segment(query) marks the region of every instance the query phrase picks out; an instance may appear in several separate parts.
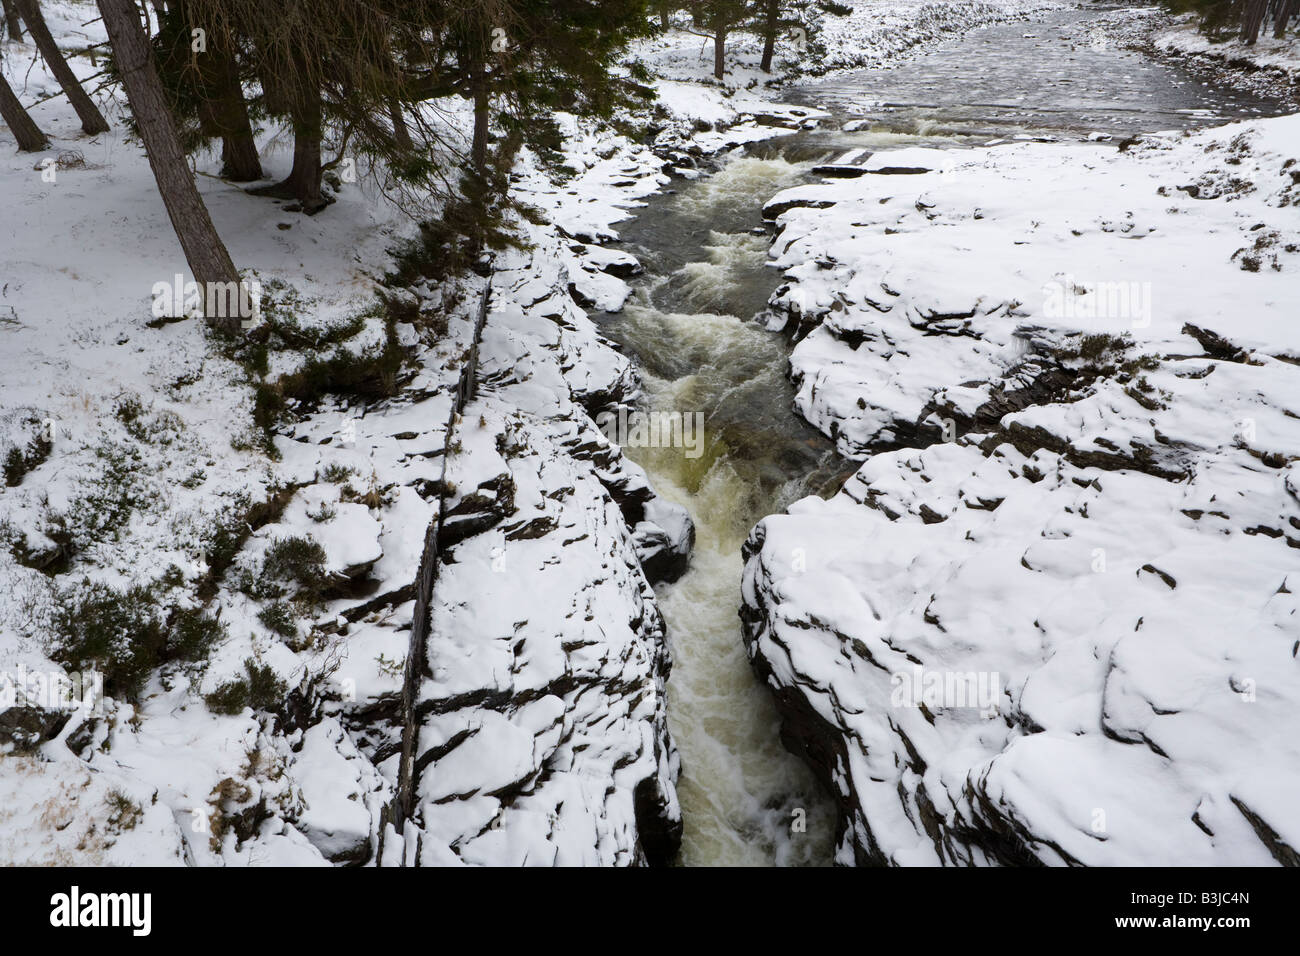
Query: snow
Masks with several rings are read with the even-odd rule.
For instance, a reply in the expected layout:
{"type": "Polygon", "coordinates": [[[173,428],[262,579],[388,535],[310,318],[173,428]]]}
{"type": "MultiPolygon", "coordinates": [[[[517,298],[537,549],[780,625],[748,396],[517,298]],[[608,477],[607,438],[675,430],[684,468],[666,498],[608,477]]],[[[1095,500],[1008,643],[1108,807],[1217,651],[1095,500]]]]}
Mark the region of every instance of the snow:
{"type": "Polygon", "coordinates": [[[1242,347],[1285,358],[1300,355],[1294,326],[1280,319],[1292,301],[1295,235],[1288,208],[1294,188],[1286,163],[1298,128],[1290,118],[1259,124],[1238,124],[1182,142],[1161,138],[1133,154],[1104,145],[1010,144],[960,152],[914,149],[877,153],[873,161],[931,170],[921,175],[884,175],[799,187],[774,196],[768,209],[790,208],[779,216],[774,260],[790,281],[775,301],[782,310],[824,319],[793,352],[792,365],[802,413],[836,438],[844,454],[859,458],[872,444],[898,438],[898,422],[920,424],[932,402],[966,408],[988,398],[988,386],[960,388],[959,384],[1003,377],[1024,359],[1025,342],[1035,336],[1059,343],[1069,334],[1127,335],[1139,350],[1199,351],[1185,326],[1215,327],[1207,316],[1233,316],[1222,331],[1242,347]],[[1255,183],[1221,201],[1207,201],[1218,190],[1235,189],[1234,182],[1255,183]],[[1188,168],[1188,156],[1207,155],[1205,166],[1188,168]],[[867,348],[843,348],[862,337],[867,348]],[[1257,261],[1260,272],[1242,274],[1257,261]],[[1077,188],[1087,176],[1086,197],[1077,188]]]}
{"type": "Polygon", "coordinates": [[[1123,152],[1105,144],[1007,144],[955,153],[879,153],[888,163],[928,168],[922,175],[872,175],[802,187],[772,198],[778,230],[772,252],[786,279],[773,305],[805,334],[790,358],[800,412],[864,465],[832,500],[807,499],[763,521],[750,538],[744,584],[750,653],[776,686],[795,693],[823,721],[842,818],[840,862],[1140,865],[1259,865],[1286,860],[1297,803],[1296,601],[1300,515],[1290,470],[1298,453],[1295,304],[1300,301],[1300,245],[1293,214],[1300,116],[1148,138],[1123,152]],[[993,718],[957,702],[925,710],[892,702],[891,678],[918,665],[937,674],[993,677],[1002,690],[993,718]]]}
{"type": "MultiPolygon", "coordinates": [[[[565,115],[562,172],[525,153],[514,175],[515,196],[543,216],[516,224],[526,245],[499,254],[480,359],[481,393],[448,435],[450,405],[483,284],[474,274],[384,286],[414,223],[363,183],[345,184],[320,216],[291,215],[217,178],[217,157],[197,156],[199,189],[237,264],[251,267],[285,317],[337,339],[317,357],[366,354],[387,340],[380,297],[402,304],[394,336],[408,358],[397,394],[377,402],[336,396],[292,406],[268,456],[253,428],[257,375],[221,354],[195,319],[154,323],[152,287],[187,272],[141,150],[125,139],[122,103],[99,93],[114,130],[88,140],[30,45],[5,41],[4,71],[54,145],[42,156],[14,154],[0,132],[0,457],[52,444],[0,499],[0,669],[62,672],[49,622],[60,598],[44,568],[119,586],[153,584],[164,609],[206,607],[226,628],[204,665],[157,668],[136,704],[110,697],[27,746],[0,714],[0,862],[123,865],[636,864],[664,851],[680,823],[679,762],[666,722],[670,643],[648,574],[684,562],[694,531],[684,509],[662,500],[592,418],[638,399],[637,373],[583,310],[620,311],[639,264],[618,246],[618,225],[677,177],[700,177],[711,156],[817,124],[827,113],[772,101],[752,37],[737,36],[726,82],[714,84],[698,38],[677,30],[634,51],[660,76],[646,143],[565,115]],[[413,581],[440,490],[448,491],[448,535],[418,696],[419,810],[400,839],[379,821],[395,795],[402,669],[413,621],[413,581]],[[314,539],[326,554],[320,607],[300,607],[292,638],[271,630],[255,582],[267,547],[292,536],[314,539]],[[278,712],[215,713],[203,697],[244,674],[250,659],[285,683],[278,712]],[[247,533],[226,573],[209,578],[222,532],[247,533]],[[63,154],[52,181],[37,164],[63,154]]],[[[1000,850],[972,836],[933,843],[923,822],[936,813],[955,834],[1012,833],[1046,862],[1268,862],[1272,846],[1296,841],[1293,552],[1295,477],[1293,284],[1296,123],[1282,119],[1116,153],[1112,146],[1003,145],[960,155],[910,149],[866,158],[863,178],[794,189],[773,252],[789,283],[773,306],[802,316],[807,333],[792,358],[801,412],[854,456],[932,437],[949,417],[967,426],[990,399],[1038,372],[1027,363],[1077,342],[1078,323],[1046,314],[1044,284],[1063,278],[1151,282],[1151,323],[1131,328],[1132,352],[1163,356],[1147,374],[1162,407],[1105,377],[1072,404],[1035,404],[1004,414],[990,449],[969,440],[876,454],[834,501],[807,500],[761,525],[746,571],[754,653],[845,736],[836,773],[851,812],[840,859],[994,862],[1000,850]],[[999,672],[999,718],[959,712],[883,711],[890,671],[918,659],[935,669],[999,672]],[[1218,333],[1251,361],[1207,358],[1186,323],[1218,333]],[[797,547],[812,559],[803,573],[781,563],[797,547]]],[[[884,64],[987,21],[1024,17],[1048,3],[885,0],[815,24],[829,70],[884,64]]],[[[91,4],[62,0],[42,6],[65,48],[104,41],[91,4]]],[[[272,128],[260,140],[268,175],[288,171],[287,136],[272,128]]],[[[811,67],[794,43],[781,43],[779,77],[811,67]]],[[[304,354],[272,352],[269,378],[300,370],[304,354]]],[[[465,105],[451,103],[441,121],[464,124],[465,105]]],[[[99,67],[76,55],[71,66],[86,79],[99,67]]]]}
{"type": "Polygon", "coordinates": [[[1157,49],[1176,55],[1197,57],[1233,65],[1244,64],[1254,68],[1275,71],[1288,77],[1293,81],[1300,76],[1300,52],[1293,36],[1279,39],[1273,37],[1271,20],[1261,31],[1255,43],[1248,45],[1236,35],[1224,40],[1214,40],[1202,33],[1191,16],[1183,16],[1175,25],[1153,37],[1152,42],[1157,49]]]}

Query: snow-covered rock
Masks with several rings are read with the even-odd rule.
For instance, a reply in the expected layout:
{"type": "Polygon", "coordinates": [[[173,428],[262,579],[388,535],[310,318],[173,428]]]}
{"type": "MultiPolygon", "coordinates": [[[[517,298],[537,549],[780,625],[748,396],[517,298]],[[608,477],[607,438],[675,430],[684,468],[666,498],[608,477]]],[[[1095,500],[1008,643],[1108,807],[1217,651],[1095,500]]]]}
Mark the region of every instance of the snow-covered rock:
{"type": "MultiPolygon", "coordinates": [[[[204,197],[237,262],[255,264],[289,321],[332,343],[322,357],[354,360],[392,346],[405,356],[395,394],[378,400],[341,394],[291,399],[270,441],[253,429],[257,377],[215,348],[198,321],[149,324],[151,283],[184,271],[145,157],[115,132],[85,143],[66,104],[51,96],[33,112],[55,141],[75,140],[86,161],[44,181],[26,156],[0,163],[0,186],[13,230],[0,256],[9,265],[0,313],[0,455],[10,466],[0,498],[0,684],[14,672],[64,675],[51,622],[68,574],[120,590],[144,586],[163,619],[207,608],[214,639],[200,663],[169,659],[151,670],[133,706],[109,695],[102,709],[77,716],[59,708],[0,705],[0,783],[7,807],[0,825],[0,862],[354,865],[374,861],[396,784],[397,707],[424,535],[447,491],[446,581],[440,586],[421,729],[424,793],[449,783],[499,807],[500,826],[489,839],[435,795],[407,831],[425,830],[423,862],[579,861],[624,864],[671,859],[681,824],[674,788],[678,768],[665,717],[668,643],[649,583],[681,573],[693,539],[685,510],[658,500],[645,474],[598,430],[593,415],[637,398],[636,370],[598,332],[579,302],[619,309],[640,264],[614,245],[614,224],[668,180],[661,155],[616,133],[561,116],[571,177],[564,184],[525,153],[516,174],[519,197],[541,209],[547,225],[518,224],[532,250],[501,255],[480,360],[480,398],[448,432],[452,395],[466,357],[482,280],[470,275],[384,285],[414,224],[361,189],[342,189],[328,212],[316,218],[271,216],[267,202],[203,176],[204,197]],[[457,747],[436,739],[451,719],[485,731],[457,747]],[[519,668],[482,669],[495,645],[518,657],[519,668]],[[470,561],[501,546],[507,559],[502,575],[470,561]],[[66,259],[71,242],[87,252],[72,275],[66,259]],[[45,808],[62,790],[77,791],[56,815],[45,808]],[[475,688],[480,696],[442,696],[450,685],[475,688]],[[105,800],[121,820],[104,833],[105,800]],[[42,248],[28,242],[36,230],[57,238],[42,248]],[[275,576],[265,563],[280,548],[275,576]]],[[[56,33],[81,46],[104,38],[82,3],[57,4],[56,33]]],[[[303,370],[305,350],[271,347],[265,383],[303,370]]],[[[58,92],[50,75],[27,69],[23,96],[58,92]]],[[[264,143],[267,171],[280,172],[288,156],[264,143]]],[[[31,51],[6,40],[6,70],[31,51]]]]}
{"type": "Polygon", "coordinates": [[[1294,214],[1300,178],[1300,116],[1113,146],[1009,145],[934,158],[929,174],[836,181],[795,191],[825,208],[789,207],[773,248],[788,280],[773,302],[803,336],[790,360],[801,412],[864,465],[832,500],[807,499],[757,525],[746,548],[744,621],[751,658],[784,709],[787,735],[831,786],[841,810],[840,862],[908,864],[1295,864],[1300,829],[1300,623],[1294,591],[1300,578],[1300,499],[1294,473],[1300,454],[1300,341],[1293,315],[1300,298],[1300,236],[1294,214]]]}

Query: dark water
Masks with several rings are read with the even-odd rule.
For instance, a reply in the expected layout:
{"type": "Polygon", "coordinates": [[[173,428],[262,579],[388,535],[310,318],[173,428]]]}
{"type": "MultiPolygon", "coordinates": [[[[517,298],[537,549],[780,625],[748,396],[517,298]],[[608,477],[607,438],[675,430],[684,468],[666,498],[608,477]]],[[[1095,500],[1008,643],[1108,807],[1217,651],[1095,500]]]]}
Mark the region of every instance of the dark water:
{"type": "Polygon", "coordinates": [[[1100,133],[1119,139],[1135,133],[1185,129],[1286,113],[1286,105],[1279,100],[1210,83],[1178,64],[1155,60],[1124,45],[1139,36],[1133,26],[1145,19],[1143,8],[1090,5],[1051,13],[1036,21],[999,24],[975,30],[923,56],[890,69],[849,73],[792,89],[792,99],[830,109],[839,121],[865,120],[877,129],[971,140],[1030,135],[1069,139],[1100,133]]]}

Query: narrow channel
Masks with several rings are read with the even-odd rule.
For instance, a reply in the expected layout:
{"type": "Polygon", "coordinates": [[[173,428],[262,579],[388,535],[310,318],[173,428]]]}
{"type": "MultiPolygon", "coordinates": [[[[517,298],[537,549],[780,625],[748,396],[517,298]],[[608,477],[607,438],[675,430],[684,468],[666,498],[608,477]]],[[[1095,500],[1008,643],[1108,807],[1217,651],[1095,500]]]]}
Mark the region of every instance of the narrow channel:
{"type": "Polygon", "coordinates": [[[1078,139],[1199,126],[1283,112],[1283,107],[1249,94],[1215,90],[1182,70],[1120,47],[1102,28],[1126,9],[1094,5],[1052,13],[1036,23],[1001,24],[977,30],[894,69],[843,75],[788,92],[788,98],[829,109],[835,117],[821,129],[735,153],[712,174],[655,199],[620,231],[626,248],[640,259],[648,272],[622,314],[597,316],[603,330],[638,363],[644,384],[643,410],[705,415],[705,446],[697,458],[680,448],[628,448],[662,495],[687,507],[697,526],[697,544],[686,576],[659,590],[676,660],[669,687],[669,723],[682,754],[681,799],[686,830],[680,860],[684,865],[827,865],[834,855],[834,810],[808,769],[781,745],[779,717],[768,691],[755,680],[742,645],[738,617],[742,545],[753,523],[810,494],[832,495],[857,466],[838,457],[828,441],[794,414],[786,368],[790,344],[759,321],[781,276],[767,265],[771,237],[759,215],[764,202],[781,189],[808,181],[817,162],[851,149],[883,150],[915,145],[960,149],[1002,138],[1078,139]]]}

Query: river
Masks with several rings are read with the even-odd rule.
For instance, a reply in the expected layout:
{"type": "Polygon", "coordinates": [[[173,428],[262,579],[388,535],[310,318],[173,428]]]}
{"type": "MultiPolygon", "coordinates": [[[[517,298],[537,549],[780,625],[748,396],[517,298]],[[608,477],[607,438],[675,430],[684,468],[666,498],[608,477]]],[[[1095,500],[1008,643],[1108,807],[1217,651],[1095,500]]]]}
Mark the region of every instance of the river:
{"type": "Polygon", "coordinates": [[[676,660],[668,691],[670,725],[682,754],[681,802],[686,826],[680,862],[687,865],[826,865],[834,854],[834,810],[807,768],[781,745],[776,706],[750,669],[742,644],[738,616],[742,544],[754,522],[809,494],[832,494],[855,468],[792,411],[793,390],[785,375],[789,343],[756,320],[781,277],[767,265],[770,236],[759,214],[764,202],[779,190],[811,180],[813,165],[852,148],[885,150],[914,145],[960,148],[1011,138],[1080,139],[1201,126],[1282,112],[1281,106],[1253,95],[1214,88],[1181,69],[1118,46],[1103,26],[1129,17],[1122,8],[1093,5],[1051,13],[1037,21],[1002,24],[975,30],[891,69],[840,74],[786,92],[783,98],[829,109],[834,117],[820,129],[735,152],[710,175],[656,198],[621,230],[625,246],[648,270],[623,314],[597,316],[603,330],[639,363],[645,387],[644,410],[705,415],[705,453],[691,458],[684,449],[628,448],[662,495],[687,507],[695,521],[698,538],[690,569],[680,581],[658,589],[676,660]]]}

